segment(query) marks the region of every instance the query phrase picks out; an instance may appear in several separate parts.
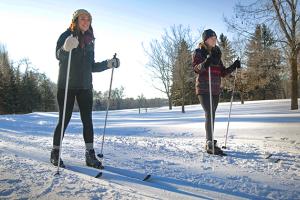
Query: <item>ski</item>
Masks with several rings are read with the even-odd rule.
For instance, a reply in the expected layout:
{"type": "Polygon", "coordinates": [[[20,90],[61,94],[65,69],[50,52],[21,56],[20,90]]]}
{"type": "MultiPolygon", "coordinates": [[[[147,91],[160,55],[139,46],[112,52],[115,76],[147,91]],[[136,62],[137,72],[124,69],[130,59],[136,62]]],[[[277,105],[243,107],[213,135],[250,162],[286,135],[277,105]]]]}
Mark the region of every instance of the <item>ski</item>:
{"type": "Polygon", "coordinates": [[[272,157],[273,155],[274,154],[269,154],[264,158],[267,159],[268,159],[272,157]]]}
{"type": "Polygon", "coordinates": [[[132,171],[125,169],[118,168],[110,166],[104,166],[104,171],[108,171],[109,172],[118,174],[122,176],[135,179],[145,181],[149,180],[151,178],[151,174],[145,174],[134,171],[132,171]]]}
{"type": "Polygon", "coordinates": [[[273,154],[269,154],[263,159],[266,159],[271,162],[276,163],[278,163],[282,160],[279,158],[273,158],[273,154]]]}
{"type": "Polygon", "coordinates": [[[209,155],[213,155],[221,157],[229,156],[225,153],[219,154],[206,153],[209,155]]]}
{"type": "Polygon", "coordinates": [[[146,181],[151,178],[151,175],[149,174],[147,174],[143,180],[144,181],[146,181]]]}
{"type": "Polygon", "coordinates": [[[212,155],[221,156],[219,157],[227,156],[227,154],[223,152],[221,153],[215,154],[217,153],[214,154],[211,152],[206,151],[206,152],[208,155],[212,155]]]}
{"type": "Polygon", "coordinates": [[[280,158],[276,158],[272,159],[268,158],[270,159],[266,159],[270,162],[274,163],[278,163],[282,160],[280,158]]]}
{"type": "Polygon", "coordinates": [[[225,153],[221,153],[223,154],[217,154],[222,157],[225,156],[229,156],[225,153]]]}
{"type": "Polygon", "coordinates": [[[278,163],[282,160],[278,158],[278,159],[275,160],[274,163],[278,163]]]}
{"type": "Polygon", "coordinates": [[[104,173],[100,172],[94,177],[96,178],[100,178],[103,174],[104,173]]]}
{"type": "Polygon", "coordinates": [[[71,164],[67,165],[66,165],[65,169],[73,171],[79,173],[83,174],[96,178],[104,178],[105,180],[105,174],[116,175],[131,179],[134,179],[140,181],[147,181],[151,178],[151,174],[146,174],[146,175],[138,173],[138,172],[131,171],[124,169],[116,168],[109,166],[105,166],[104,169],[100,169],[87,166],[83,166],[79,164],[71,164]]]}

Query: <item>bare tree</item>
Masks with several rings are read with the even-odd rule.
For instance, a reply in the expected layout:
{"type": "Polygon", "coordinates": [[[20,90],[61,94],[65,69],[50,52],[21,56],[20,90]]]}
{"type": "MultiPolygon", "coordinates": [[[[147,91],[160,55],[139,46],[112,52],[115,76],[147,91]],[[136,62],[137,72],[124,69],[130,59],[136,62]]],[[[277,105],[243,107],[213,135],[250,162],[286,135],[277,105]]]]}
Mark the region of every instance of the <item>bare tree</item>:
{"type": "Polygon", "coordinates": [[[270,1],[266,0],[258,0],[248,5],[243,5],[240,3],[236,4],[235,10],[236,16],[230,19],[226,18],[225,17],[225,21],[228,25],[229,29],[236,31],[241,35],[245,36],[245,38],[249,38],[252,34],[251,32],[256,24],[266,24],[268,27],[272,27],[274,32],[277,36],[277,42],[283,43],[283,46],[288,54],[288,62],[290,66],[291,76],[291,110],[298,109],[298,80],[297,57],[299,53],[300,49],[300,41],[297,37],[297,32],[299,32],[300,26],[300,18],[299,7],[300,2],[297,0],[274,0],[270,1]]]}
{"type": "Polygon", "coordinates": [[[113,109],[113,106],[116,110],[120,110],[121,108],[122,99],[123,99],[125,95],[124,94],[124,88],[122,85],[120,88],[116,88],[111,91],[112,107],[113,109]]]}
{"type": "MultiPolygon", "coordinates": [[[[236,77],[235,90],[238,94],[239,93],[241,100],[241,104],[244,104],[244,101],[247,97],[248,92],[250,91],[249,84],[249,78],[247,75],[246,60],[247,58],[245,49],[246,45],[246,42],[239,34],[238,37],[234,38],[232,44],[233,42],[233,48],[236,55],[240,60],[241,62],[242,68],[235,73],[237,73],[236,77]]],[[[232,84],[234,84],[234,81],[232,81],[232,84]]]]}
{"type": "Polygon", "coordinates": [[[150,44],[150,49],[145,51],[149,58],[148,67],[152,73],[152,79],[160,81],[160,86],[154,85],[155,88],[163,93],[167,96],[169,103],[169,109],[172,110],[172,97],[171,88],[173,83],[172,72],[174,68],[176,60],[177,52],[181,41],[185,40],[191,47],[194,42],[191,32],[190,28],[185,28],[181,25],[176,26],[174,25],[169,30],[165,30],[165,32],[162,36],[161,41],[157,40],[153,40],[150,44]]]}
{"type": "Polygon", "coordinates": [[[143,94],[142,94],[140,96],[139,94],[137,101],[138,99],[138,101],[139,115],[141,112],[141,108],[143,108],[144,106],[146,113],[147,111],[146,99],[143,94]]]}
{"type": "Polygon", "coordinates": [[[170,60],[167,55],[165,50],[161,43],[157,40],[153,40],[150,44],[150,50],[146,52],[149,58],[148,67],[151,71],[152,73],[151,77],[155,80],[153,81],[155,84],[157,79],[161,85],[159,86],[158,86],[154,84],[153,87],[158,90],[165,94],[166,94],[167,97],[169,102],[169,107],[170,111],[172,109],[171,98],[171,82],[172,78],[171,76],[172,66],[170,60]]]}

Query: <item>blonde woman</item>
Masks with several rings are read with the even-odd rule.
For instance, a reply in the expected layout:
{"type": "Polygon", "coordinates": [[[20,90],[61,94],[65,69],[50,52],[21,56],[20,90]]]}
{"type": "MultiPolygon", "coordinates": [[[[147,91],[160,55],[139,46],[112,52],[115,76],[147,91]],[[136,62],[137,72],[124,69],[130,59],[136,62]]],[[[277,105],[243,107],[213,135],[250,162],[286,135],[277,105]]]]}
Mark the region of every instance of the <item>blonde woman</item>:
{"type": "Polygon", "coordinates": [[[240,61],[236,60],[229,68],[225,68],[221,59],[221,52],[218,46],[216,45],[217,41],[217,35],[212,29],[208,29],[203,32],[202,37],[202,41],[199,46],[194,52],[192,61],[194,70],[197,74],[196,83],[196,93],[202,106],[205,113],[206,146],[205,148],[208,154],[213,154],[213,141],[214,143],[214,153],[220,155],[224,155],[223,151],[217,146],[217,140],[212,141],[213,135],[212,127],[214,126],[215,114],[218,104],[219,100],[219,96],[221,89],[220,87],[221,83],[221,78],[233,72],[237,68],[241,67],[240,61]],[[210,108],[209,73],[208,75],[209,69],[210,67],[211,75],[212,111],[211,113],[210,108]],[[211,116],[213,122],[211,125],[211,116]]]}
{"type": "MultiPolygon", "coordinates": [[[[59,152],[61,145],[61,130],[62,124],[65,88],[69,53],[71,52],[71,58],[69,78],[69,83],[65,117],[64,130],[66,129],[71,118],[75,99],[77,100],[80,111],[81,120],[83,125],[83,134],[86,150],[85,154],[86,158],[86,165],[97,168],[103,168],[102,163],[96,158],[93,143],[94,145],[94,135],[92,119],[92,106],[93,102],[92,83],[92,72],[100,72],[113,67],[119,67],[120,63],[118,58],[109,59],[101,62],[95,62],[94,57],[94,43],[95,39],[92,26],[91,27],[92,17],[88,10],[81,9],[74,11],[70,27],[64,32],[60,36],[57,42],[56,51],[56,57],[59,61],[59,70],[57,98],[59,109],[59,118],[58,123],[54,132],[53,143],[53,147],[51,153],[50,161],[53,165],[58,166],[59,152]]],[[[64,167],[64,162],[60,159],[60,167],[64,167]]]]}

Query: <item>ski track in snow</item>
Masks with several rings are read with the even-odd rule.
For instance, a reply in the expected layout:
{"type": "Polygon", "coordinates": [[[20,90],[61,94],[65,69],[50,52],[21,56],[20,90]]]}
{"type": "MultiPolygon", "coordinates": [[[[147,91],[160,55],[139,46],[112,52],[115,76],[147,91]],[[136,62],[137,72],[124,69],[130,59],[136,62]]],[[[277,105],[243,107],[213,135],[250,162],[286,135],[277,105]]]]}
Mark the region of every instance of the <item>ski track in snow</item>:
{"type": "MultiPolygon", "coordinates": [[[[146,183],[132,182],[115,178],[105,179],[97,179],[67,170],[62,171],[60,178],[53,176],[57,169],[49,164],[50,151],[52,146],[52,136],[58,117],[58,113],[42,113],[38,112],[24,115],[0,115],[0,199],[74,199],[74,196],[81,199],[211,199],[300,199],[300,111],[289,111],[290,100],[285,100],[246,102],[245,106],[234,102],[226,153],[230,156],[224,157],[212,156],[205,153],[204,148],[205,140],[203,111],[199,105],[187,106],[185,115],[180,112],[181,107],[176,107],[171,111],[165,108],[148,109],[148,113],[138,114],[137,110],[110,111],[109,115],[104,148],[104,165],[114,166],[126,170],[143,174],[149,173],[153,175],[153,179],[146,183]],[[270,153],[274,155],[269,159],[263,159],[270,153]],[[273,163],[278,158],[282,159],[277,163],[273,163]]],[[[66,165],[71,160],[84,164],[84,144],[81,131],[82,127],[79,113],[74,113],[65,135],[62,156],[66,165]]],[[[223,145],[227,122],[229,103],[220,103],[217,111],[215,136],[220,146],[223,145]]],[[[93,112],[96,152],[100,151],[105,112],[93,112]]]]}

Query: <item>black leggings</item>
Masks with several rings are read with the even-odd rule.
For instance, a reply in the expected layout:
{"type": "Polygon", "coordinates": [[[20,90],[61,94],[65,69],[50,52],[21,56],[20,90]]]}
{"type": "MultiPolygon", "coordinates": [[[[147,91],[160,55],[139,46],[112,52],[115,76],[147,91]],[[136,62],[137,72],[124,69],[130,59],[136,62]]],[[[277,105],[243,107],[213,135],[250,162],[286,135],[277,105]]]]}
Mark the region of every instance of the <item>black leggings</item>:
{"type": "MultiPolygon", "coordinates": [[[[206,140],[212,141],[212,137],[211,122],[210,104],[210,98],[209,94],[205,94],[201,95],[198,95],[199,100],[202,106],[205,113],[205,124],[206,136],[206,140]]],[[[213,127],[214,129],[215,113],[218,105],[219,99],[219,95],[212,95],[212,103],[213,123],[213,127]]]]}
{"type": "MultiPolygon", "coordinates": [[[[76,98],[80,111],[81,120],[83,124],[83,135],[85,143],[93,143],[94,137],[92,118],[93,93],[91,89],[69,89],[68,94],[66,108],[65,120],[64,131],[64,133],[66,129],[71,118],[74,105],[75,99],[76,98]]],[[[62,118],[64,102],[65,90],[60,88],[57,92],[57,99],[59,107],[59,120],[54,133],[53,141],[53,145],[56,146],[60,146],[61,129],[62,123],[62,118]]]]}

